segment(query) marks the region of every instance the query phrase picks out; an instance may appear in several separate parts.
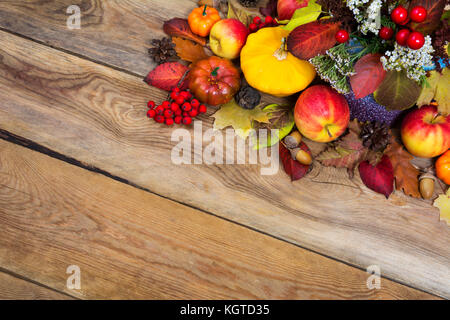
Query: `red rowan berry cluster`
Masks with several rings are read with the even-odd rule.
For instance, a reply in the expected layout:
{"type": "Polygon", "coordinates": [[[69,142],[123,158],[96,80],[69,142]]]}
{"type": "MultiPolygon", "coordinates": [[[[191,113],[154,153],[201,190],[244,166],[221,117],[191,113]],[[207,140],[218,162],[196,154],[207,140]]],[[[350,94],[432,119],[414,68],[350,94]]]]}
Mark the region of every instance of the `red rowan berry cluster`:
{"type": "Polygon", "coordinates": [[[257,31],[262,28],[267,27],[273,27],[278,26],[278,22],[270,16],[266,16],[264,21],[258,16],[256,16],[253,20],[253,21],[249,26],[249,32],[252,33],[256,32],[257,31]]]}
{"type": "Polygon", "coordinates": [[[191,125],[193,119],[202,113],[206,113],[207,107],[196,99],[193,96],[190,91],[182,91],[178,88],[174,88],[171,92],[168,100],[162,102],[162,104],[157,106],[154,101],[149,101],[147,105],[149,109],[146,115],[150,118],[153,118],[156,123],[164,123],[169,126],[175,124],[191,125]]]}

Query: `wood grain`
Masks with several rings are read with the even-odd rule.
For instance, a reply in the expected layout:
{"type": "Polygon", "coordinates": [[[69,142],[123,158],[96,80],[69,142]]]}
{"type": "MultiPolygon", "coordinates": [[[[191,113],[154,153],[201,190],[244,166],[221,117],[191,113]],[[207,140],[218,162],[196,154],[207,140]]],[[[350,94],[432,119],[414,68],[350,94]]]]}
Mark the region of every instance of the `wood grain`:
{"type": "Polygon", "coordinates": [[[49,289],[38,285],[23,279],[18,278],[0,271],[0,300],[67,300],[74,299],[69,296],[49,289]]]}
{"type": "MultiPolygon", "coordinates": [[[[158,100],[165,96],[162,92],[146,86],[140,79],[0,31],[2,42],[0,53],[0,128],[36,142],[57,152],[77,159],[88,165],[97,167],[156,193],[268,233],[272,235],[365,269],[371,265],[379,265],[384,276],[445,297],[450,297],[450,229],[439,220],[437,209],[422,201],[405,197],[397,192],[388,200],[364,187],[357,176],[353,181],[348,180],[345,170],[315,166],[313,171],[301,181],[292,184],[282,169],[274,176],[261,176],[261,165],[174,165],[171,161],[171,150],[177,142],[171,142],[172,129],[145,119],[146,101],[150,98],[158,100]]],[[[211,118],[203,117],[205,127],[211,127],[211,118]]]]}
{"type": "Polygon", "coordinates": [[[152,38],[160,38],[164,36],[161,26],[165,20],[174,17],[186,17],[199,1],[191,0],[176,1],[172,0],[77,0],[1,0],[0,5],[0,27],[7,29],[53,46],[63,48],[97,61],[129,71],[142,76],[149,72],[155,65],[147,53],[152,38]],[[81,28],[72,30],[67,27],[67,20],[70,15],[65,12],[70,5],[77,5],[81,10],[81,28]]]}
{"type": "MultiPolygon", "coordinates": [[[[380,290],[370,290],[366,288],[367,273],[292,245],[163,198],[13,144],[0,140],[0,221],[2,228],[0,235],[0,265],[18,274],[24,275],[48,286],[81,298],[97,299],[101,298],[204,299],[218,298],[237,299],[329,299],[429,299],[435,297],[382,278],[380,290]],[[66,289],[66,268],[72,264],[81,267],[81,290],[66,289]]],[[[8,292],[0,276],[0,297],[6,293],[18,297],[32,297],[36,294],[25,290],[25,284],[13,290],[25,292],[8,292]]]]}

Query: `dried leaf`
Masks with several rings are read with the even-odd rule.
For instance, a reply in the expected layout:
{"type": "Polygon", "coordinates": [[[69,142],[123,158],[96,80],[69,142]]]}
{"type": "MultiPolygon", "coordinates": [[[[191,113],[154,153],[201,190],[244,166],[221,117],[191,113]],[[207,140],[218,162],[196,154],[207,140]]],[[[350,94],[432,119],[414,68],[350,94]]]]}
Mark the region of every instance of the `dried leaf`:
{"type": "Polygon", "coordinates": [[[381,54],[375,53],[377,54],[368,54],[359,59],[356,63],[354,67],[356,74],[350,77],[350,83],[356,99],[362,98],[374,92],[379,86],[383,81],[386,73],[380,60],[381,54]]]}
{"type": "Polygon", "coordinates": [[[166,34],[170,36],[176,37],[180,37],[182,38],[191,40],[203,46],[207,45],[206,44],[206,39],[197,35],[192,32],[186,19],[178,18],[174,18],[164,22],[163,29],[166,34]]]}
{"type": "Polygon", "coordinates": [[[324,54],[326,50],[330,49],[336,43],[335,36],[340,24],[336,23],[323,24],[316,21],[296,27],[289,35],[287,42],[287,48],[292,54],[300,59],[307,60],[320,54],[324,54]]]}
{"type": "Polygon", "coordinates": [[[354,170],[359,163],[366,160],[373,164],[377,163],[381,155],[371,151],[363,146],[363,143],[359,136],[361,131],[361,125],[356,119],[349,123],[349,132],[344,136],[316,157],[316,160],[320,161],[325,166],[331,166],[339,168],[347,168],[350,178],[352,178],[354,170]]]}
{"type": "Polygon", "coordinates": [[[388,71],[384,79],[377,89],[374,93],[374,97],[377,103],[384,106],[389,110],[404,110],[414,106],[420,96],[421,88],[414,80],[409,79],[404,71],[399,72],[397,71],[388,71]]]}
{"type": "MultiPolygon", "coordinates": [[[[176,87],[179,82],[188,71],[188,67],[185,66],[177,62],[168,62],[158,66],[154,69],[145,77],[144,81],[148,84],[163,90],[169,91],[176,87]]],[[[185,89],[189,86],[187,80],[184,80],[182,84],[180,85],[180,89],[185,89]]]]}
{"type": "Polygon", "coordinates": [[[307,6],[302,8],[297,9],[294,13],[292,17],[287,23],[287,25],[283,27],[286,30],[292,31],[299,26],[315,21],[321,13],[322,9],[321,5],[317,4],[315,0],[310,0],[307,6]]]}
{"type": "Polygon", "coordinates": [[[392,166],[395,180],[396,189],[401,190],[407,195],[417,198],[421,198],[421,195],[419,191],[419,180],[418,180],[420,172],[409,162],[415,158],[405,150],[402,145],[397,142],[395,138],[391,132],[391,139],[389,144],[385,151],[385,155],[388,156],[391,161],[392,166]]]}
{"type": "Polygon", "coordinates": [[[242,138],[246,139],[250,133],[253,127],[253,121],[256,121],[264,123],[269,123],[268,112],[264,111],[260,105],[251,110],[241,108],[235,101],[233,98],[231,101],[226,104],[222,105],[218,111],[213,115],[212,115],[215,119],[213,128],[216,130],[220,130],[229,126],[232,126],[236,134],[242,138]]]}
{"type": "Polygon", "coordinates": [[[439,197],[435,200],[433,205],[438,208],[439,208],[440,212],[440,220],[446,222],[450,227],[450,189],[448,189],[446,193],[446,194],[439,195],[439,197]]]}
{"type": "Polygon", "coordinates": [[[244,7],[240,8],[233,6],[232,2],[230,0],[229,2],[227,19],[228,18],[240,20],[247,28],[252,21],[252,18],[250,12],[246,11],[244,7]]]}
{"type": "MultiPolygon", "coordinates": [[[[295,181],[300,179],[306,175],[309,171],[310,165],[304,165],[292,158],[291,152],[284,145],[280,143],[279,146],[279,155],[281,160],[283,164],[283,167],[286,173],[291,177],[291,181],[295,181]]],[[[300,142],[299,148],[311,154],[310,150],[304,142],[300,142]]]]}
{"type": "Polygon", "coordinates": [[[209,57],[206,53],[203,46],[200,45],[189,40],[184,39],[177,37],[173,37],[172,40],[175,44],[175,49],[179,57],[185,61],[194,62],[205,59],[209,57]]]}
{"type": "Polygon", "coordinates": [[[364,161],[359,164],[359,172],[362,180],[365,185],[372,190],[376,192],[385,195],[387,199],[393,191],[394,177],[392,165],[388,156],[383,156],[380,161],[376,166],[371,165],[368,161],[364,161]]]}
{"type": "Polygon", "coordinates": [[[269,16],[273,17],[277,15],[277,6],[278,0],[269,0],[265,7],[261,7],[259,10],[261,14],[265,16],[269,16]]]}

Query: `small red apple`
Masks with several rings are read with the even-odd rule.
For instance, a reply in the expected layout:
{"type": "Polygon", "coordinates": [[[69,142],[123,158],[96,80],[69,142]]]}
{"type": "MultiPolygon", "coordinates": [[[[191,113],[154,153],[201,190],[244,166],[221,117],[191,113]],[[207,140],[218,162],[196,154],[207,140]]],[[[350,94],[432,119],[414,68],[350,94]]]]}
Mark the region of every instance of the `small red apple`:
{"type": "Polygon", "coordinates": [[[343,134],[348,126],[350,118],[350,112],[348,104],[344,97],[331,87],[323,85],[314,85],[302,92],[297,101],[294,112],[295,123],[300,132],[306,137],[314,141],[321,142],[328,142],[336,139],[343,134]]]}
{"type": "Polygon", "coordinates": [[[241,22],[239,20],[230,18],[221,20],[214,24],[211,30],[210,35],[210,47],[214,54],[221,57],[229,59],[234,59],[238,57],[242,48],[245,44],[247,39],[248,34],[248,30],[246,26],[241,22]]]}
{"type": "Polygon", "coordinates": [[[278,0],[277,6],[278,18],[280,20],[287,20],[291,19],[294,13],[297,9],[302,8],[307,6],[309,0],[278,0]]]}
{"type": "Polygon", "coordinates": [[[439,113],[436,106],[432,105],[424,106],[407,114],[402,123],[401,132],[402,141],[409,152],[414,155],[419,157],[430,158],[438,156],[447,151],[450,147],[450,116],[444,116],[439,113]]]}

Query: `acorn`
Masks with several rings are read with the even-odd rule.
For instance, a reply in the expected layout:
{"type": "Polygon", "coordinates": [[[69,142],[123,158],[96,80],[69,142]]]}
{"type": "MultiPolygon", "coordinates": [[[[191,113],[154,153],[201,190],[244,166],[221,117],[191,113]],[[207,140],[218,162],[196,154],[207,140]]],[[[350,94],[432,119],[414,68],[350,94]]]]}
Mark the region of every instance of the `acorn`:
{"type": "Polygon", "coordinates": [[[428,172],[423,174],[419,177],[419,189],[423,199],[431,199],[434,193],[435,183],[435,176],[428,172]]]}
{"type": "Polygon", "coordinates": [[[299,145],[302,140],[302,137],[300,133],[296,130],[286,136],[284,140],[286,147],[290,149],[295,148],[299,145]]]}
{"type": "Polygon", "coordinates": [[[310,154],[304,150],[303,150],[299,148],[293,148],[295,149],[291,149],[291,154],[293,159],[297,160],[299,162],[304,165],[310,165],[312,162],[312,158],[310,154]]]}

